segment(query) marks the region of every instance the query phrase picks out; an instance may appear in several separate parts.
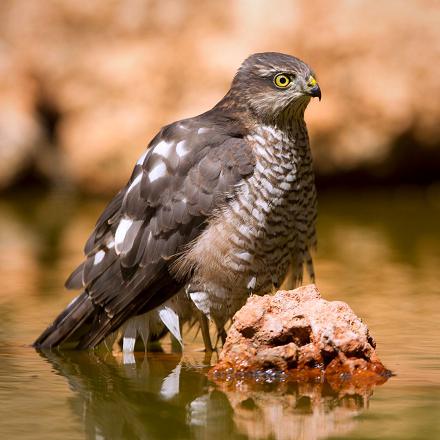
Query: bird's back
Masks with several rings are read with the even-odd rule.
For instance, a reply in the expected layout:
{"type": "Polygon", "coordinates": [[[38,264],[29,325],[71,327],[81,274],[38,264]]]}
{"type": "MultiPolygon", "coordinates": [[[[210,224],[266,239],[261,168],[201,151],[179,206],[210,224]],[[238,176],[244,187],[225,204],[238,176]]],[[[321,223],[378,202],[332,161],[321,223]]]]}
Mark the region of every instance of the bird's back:
{"type": "Polygon", "coordinates": [[[86,259],[72,274],[66,282],[67,288],[83,288],[81,315],[67,313],[62,322],[69,329],[66,335],[60,330],[60,323],[56,323],[57,331],[51,325],[36,342],[39,347],[57,345],[67,339],[75,339],[75,334],[81,327],[81,337],[78,348],[94,347],[129,318],[156,308],[175,295],[185,284],[189,275],[178,278],[170,274],[173,262],[204,229],[214,212],[222,207],[226,199],[233,196],[236,183],[253,171],[253,152],[243,141],[243,129],[232,115],[217,115],[217,110],[213,110],[197,117],[177,122],[163,128],[150,144],[148,149],[137,162],[129,182],[112,200],[102,214],[85,246],[86,259]],[[85,322],[89,325],[87,332],[82,331],[85,322]]]}

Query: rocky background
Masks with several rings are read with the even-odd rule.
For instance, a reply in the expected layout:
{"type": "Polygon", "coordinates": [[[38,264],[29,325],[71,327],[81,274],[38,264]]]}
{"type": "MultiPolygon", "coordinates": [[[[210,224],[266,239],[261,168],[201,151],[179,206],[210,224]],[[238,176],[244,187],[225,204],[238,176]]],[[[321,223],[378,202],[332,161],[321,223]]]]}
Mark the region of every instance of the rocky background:
{"type": "Polygon", "coordinates": [[[59,186],[63,185],[90,193],[114,192],[128,178],[133,164],[157,130],[166,123],[200,113],[211,107],[224,94],[237,67],[248,54],[260,51],[281,51],[299,56],[315,68],[323,92],[323,101],[311,103],[307,114],[320,184],[380,184],[397,182],[431,184],[439,178],[440,154],[440,10],[437,0],[335,1],[280,0],[276,2],[259,0],[200,1],[196,0],[1,0],[0,8],[0,190],[45,182],[59,186]]]}

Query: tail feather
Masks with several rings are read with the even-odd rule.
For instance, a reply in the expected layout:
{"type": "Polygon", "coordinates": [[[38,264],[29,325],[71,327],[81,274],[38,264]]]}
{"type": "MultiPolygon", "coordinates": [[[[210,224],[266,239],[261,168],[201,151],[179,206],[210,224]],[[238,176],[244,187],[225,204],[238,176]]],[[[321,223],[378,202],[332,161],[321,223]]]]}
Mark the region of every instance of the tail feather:
{"type": "Polygon", "coordinates": [[[34,343],[34,347],[43,348],[50,348],[61,344],[66,341],[75,339],[77,333],[79,332],[83,334],[84,326],[89,318],[91,318],[94,312],[94,307],[87,293],[83,292],[70,303],[67,307],[43,333],[39,337],[34,343]]]}
{"type": "MultiPolygon", "coordinates": [[[[96,304],[96,297],[100,292],[96,289],[88,293],[84,292],[71,302],[67,307],[55,320],[52,325],[45,330],[33,345],[40,348],[49,348],[66,343],[75,343],[73,348],[82,350],[96,347],[110,334],[115,331],[129,319],[139,314],[143,314],[160,305],[178,292],[182,288],[182,283],[178,282],[167,274],[166,270],[155,274],[155,279],[150,281],[147,288],[140,290],[135,288],[130,290],[128,289],[115,296],[116,300],[106,307],[96,304]],[[94,297],[93,303],[89,295],[94,297]]],[[[99,286],[102,291],[106,288],[110,291],[111,283],[105,279],[99,286]]]]}
{"type": "Polygon", "coordinates": [[[155,273],[155,279],[151,279],[147,288],[139,291],[133,295],[126,291],[121,301],[123,305],[118,304],[117,310],[110,314],[108,310],[103,308],[101,313],[95,313],[93,319],[90,330],[80,339],[77,349],[87,349],[95,347],[103,341],[108,335],[116,330],[127,321],[131,317],[145,313],[157,307],[173,296],[183,287],[181,282],[177,281],[168,274],[166,270],[155,273]]]}

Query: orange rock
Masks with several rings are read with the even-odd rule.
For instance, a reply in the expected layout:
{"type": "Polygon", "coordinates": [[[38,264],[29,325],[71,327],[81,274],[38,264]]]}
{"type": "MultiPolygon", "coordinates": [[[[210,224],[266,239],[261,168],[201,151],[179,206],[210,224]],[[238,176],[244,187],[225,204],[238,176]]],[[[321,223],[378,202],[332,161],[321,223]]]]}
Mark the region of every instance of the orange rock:
{"type": "Polygon", "coordinates": [[[250,297],[245,305],[237,312],[217,364],[209,374],[215,380],[254,379],[263,377],[272,380],[312,380],[324,376],[333,388],[341,389],[347,386],[357,389],[386,381],[390,374],[377,357],[375,350],[375,343],[366,325],[358,318],[347,304],[339,301],[325,301],[313,284],[290,291],[279,291],[275,295],[255,296],[250,297]]]}

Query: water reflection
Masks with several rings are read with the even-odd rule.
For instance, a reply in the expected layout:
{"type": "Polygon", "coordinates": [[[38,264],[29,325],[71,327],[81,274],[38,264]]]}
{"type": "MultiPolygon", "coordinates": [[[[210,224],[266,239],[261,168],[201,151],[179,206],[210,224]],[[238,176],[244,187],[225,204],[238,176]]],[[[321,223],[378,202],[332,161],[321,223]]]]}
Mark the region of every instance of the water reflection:
{"type": "Polygon", "coordinates": [[[103,353],[49,353],[43,358],[27,347],[75,293],[63,293],[62,285],[70,271],[81,259],[82,245],[106,201],[86,201],[73,198],[34,196],[0,201],[0,277],[2,284],[0,301],[0,438],[83,439],[83,426],[89,438],[233,438],[323,438],[329,436],[348,438],[440,438],[438,418],[440,407],[440,358],[439,354],[440,326],[439,279],[440,253],[440,206],[437,200],[425,198],[422,193],[405,194],[343,194],[320,197],[319,248],[315,259],[318,285],[326,300],[345,300],[368,325],[377,342],[380,359],[398,376],[375,390],[374,398],[361,390],[339,393],[322,384],[253,389],[241,385],[237,388],[213,385],[205,378],[206,364],[201,354],[192,354],[202,342],[185,336],[184,358],[173,355],[135,356],[135,362],[103,353]]]}
{"type": "Polygon", "coordinates": [[[202,359],[190,359],[168,354],[143,355],[136,354],[135,363],[125,363],[123,358],[107,353],[49,352],[40,353],[52,366],[56,373],[66,378],[73,393],[70,402],[71,411],[84,423],[87,438],[93,439],[104,438],[108,439],[133,438],[145,439],[160,438],[249,438],[254,439],[273,438],[278,440],[301,439],[317,439],[348,432],[356,426],[355,416],[367,406],[372,390],[337,392],[326,383],[238,384],[225,383],[222,387],[208,381],[206,374],[208,366],[202,359]]]}

